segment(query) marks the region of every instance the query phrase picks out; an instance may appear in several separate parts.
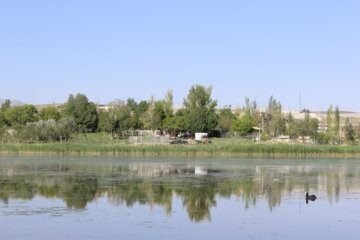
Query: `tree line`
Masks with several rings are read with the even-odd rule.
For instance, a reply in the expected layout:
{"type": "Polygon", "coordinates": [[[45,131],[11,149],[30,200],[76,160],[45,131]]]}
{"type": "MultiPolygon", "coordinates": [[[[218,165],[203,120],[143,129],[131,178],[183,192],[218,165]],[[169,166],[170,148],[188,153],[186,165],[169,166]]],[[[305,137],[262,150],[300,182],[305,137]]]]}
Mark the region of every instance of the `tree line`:
{"type": "MultiPolygon", "coordinates": [[[[282,166],[282,171],[274,171],[271,167],[263,166],[248,166],[242,169],[236,168],[230,171],[239,176],[235,179],[230,175],[206,175],[194,178],[189,181],[174,181],[173,178],[185,177],[189,169],[179,168],[171,168],[162,173],[161,177],[141,175],[138,170],[125,166],[103,166],[89,167],[83,166],[79,169],[70,164],[63,163],[58,165],[53,164],[45,165],[46,168],[35,166],[29,167],[24,164],[8,164],[3,167],[4,171],[14,173],[0,175],[0,201],[7,204],[13,199],[32,199],[37,195],[51,199],[62,199],[69,209],[83,209],[91,202],[102,196],[107,196],[109,203],[116,205],[125,205],[130,207],[137,203],[151,206],[155,205],[162,206],[167,214],[171,216],[174,193],[181,197],[183,207],[192,221],[200,221],[210,217],[210,211],[219,197],[226,198],[233,196],[241,197],[245,211],[256,204],[259,198],[266,199],[270,211],[280,205],[285,194],[297,189],[325,191],[330,202],[339,200],[340,191],[358,191],[355,180],[360,177],[359,166],[347,165],[324,169],[315,167],[305,172],[293,166],[289,167],[282,166]],[[328,179],[326,183],[316,180],[320,178],[328,179]],[[279,181],[273,181],[274,177],[283,180],[279,181]],[[341,178],[345,185],[339,184],[341,178]],[[261,178],[256,177],[261,172],[261,178]],[[304,181],[297,181],[300,177],[304,181]],[[54,172],[59,174],[48,174],[54,172]]],[[[147,167],[148,172],[155,173],[159,169],[147,167]]],[[[215,169],[221,173],[224,169],[215,169]]]]}
{"type": "Polygon", "coordinates": [[[1,106],[0,117],[0,133],[1,141],[24,142],[38,142],[69,141],[74,133],[97,132],[107,132],[110,138],[125,138],[129,130],[162,130],[176,137],[180,133],[192,135],[196,132],[206,132],[213,136],[241,136],[261,132],[261,140],[268,140],[284,135],[288,135],[293,139],[308,136],[320,143],[338,143],[342,141],[340,132],[344,133],[344,140],[349,143],[353,143],[358,139],[360,134],[347,118],[344,127],[340,130],[340,112],[337,106],[334,113],[332,104],[327,113],[326,126],[323,126],[323,131],[318,131],[320,124],[318,119],[310,117],[310,111],[303,109],[303,119],[295,119],[291,113],[284,115],[282,111],[282,104],[271,96],[266,110],[261,110],[255,101],[245,98],[245,104],[242,108],[232,109],[230,105],[217,110],[217,101],[211,98],[212,87],[197,85],[191,87],[187,96],[184,100],[182,108],[175,110],[173,106],[173,95],[170,89],[162,100],[155,100],[152,96],[151,100],[136,102],[132,97],[125,101],[117,99],[109,103],[108,109],[101,110],[83,94],[69,95],[67,102],[59,107],[46,107],[39,110],[34,105],[12,106],[10,100],[6,100],[1,106]]]}

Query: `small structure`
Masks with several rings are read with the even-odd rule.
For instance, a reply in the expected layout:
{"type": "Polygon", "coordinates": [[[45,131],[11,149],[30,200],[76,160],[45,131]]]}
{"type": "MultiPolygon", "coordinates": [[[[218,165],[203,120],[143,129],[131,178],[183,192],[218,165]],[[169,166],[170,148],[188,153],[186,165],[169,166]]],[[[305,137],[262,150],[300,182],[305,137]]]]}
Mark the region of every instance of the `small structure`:
{"type": "Polygon", "coordinates": [[[328,131],[327,125],[321,126],[319,124],[317,131],[319,133],[327,133],[328,131]]]}
{"type": "Polygon", "coordinates": [[[196,176],[197,175],[205,175],[209,172],[206,171],[208,170],[201,166],[195,166],[194,171],[196,176]]]}
{"type": "Polygon", "coordinates": [[[196,143],[207,143],[208,141],[208,134],[206,133],[195,133],[195,139],[196,143]]]}
{"type": "Polygon", "coordinates": [[[282,135],[278,136],[277,140],[278,142],[289,143],[291,141],[290,136],[286,135],[282,135]]]}
{"type": "Polygon", "coordinates": [[[97,111],[98,110],[100,110],[107,111],[112,108],[114,107],[110,105],[100,104],[96,104],[97,111]]]}
{"type": "Polygon", "coordinates": [[[298,138],[298,142],[305,143],[314,143],[310,136],[299,136],[298,138]]]}

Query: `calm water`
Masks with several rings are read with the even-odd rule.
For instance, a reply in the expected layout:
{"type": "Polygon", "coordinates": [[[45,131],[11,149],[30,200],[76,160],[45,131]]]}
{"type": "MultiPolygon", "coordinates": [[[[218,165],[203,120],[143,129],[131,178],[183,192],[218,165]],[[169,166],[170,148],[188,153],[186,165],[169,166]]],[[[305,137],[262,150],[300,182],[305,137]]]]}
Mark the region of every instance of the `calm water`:
{"type": "Polygon", "coordinates": [[[256,159],[232,157],[105,157],[43,156],[0,156],[0,239],[112,239],[288,239],[358,239],[360,232],[360,160],[322,160],[256,159]],[[316,195],[317,200],[306,203],[304,194],[305,190],[316,195]]]}

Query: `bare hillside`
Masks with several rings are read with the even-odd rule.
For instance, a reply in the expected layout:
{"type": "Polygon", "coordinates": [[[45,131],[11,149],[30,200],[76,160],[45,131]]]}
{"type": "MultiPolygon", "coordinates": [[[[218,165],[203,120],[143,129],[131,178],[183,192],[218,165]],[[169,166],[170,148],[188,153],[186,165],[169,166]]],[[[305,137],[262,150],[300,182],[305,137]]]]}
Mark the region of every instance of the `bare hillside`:
{"type": "MultiPolygon", "coordinates": [[[[350,112],[340,112],[340,124],[342,127],[345,123],[346,118],[348,117],[351,123],[356,126],[359,125],[360,125],[360,113],[350,112]]],[[[327,113],[325,112],[311,112],[310,115],[311,118],[317,118],[320,122],[320,124],[326,124],[327,120],[327,113]]],[[[305,113],[302,113],[298,111],[283,111],[283,113],[285,116],[291,112],[292,116],[296,119],[299,119],[304,118],[305,113]]],[[[333,115],[333,119],[334,117],[336,115],[333,115]]]]}

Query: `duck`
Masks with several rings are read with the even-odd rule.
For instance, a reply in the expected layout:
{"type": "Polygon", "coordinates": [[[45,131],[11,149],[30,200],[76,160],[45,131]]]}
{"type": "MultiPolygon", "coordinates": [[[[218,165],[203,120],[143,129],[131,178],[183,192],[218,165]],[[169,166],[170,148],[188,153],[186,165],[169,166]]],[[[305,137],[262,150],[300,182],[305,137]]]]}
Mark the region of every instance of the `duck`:
{"type": "Polygon", "coordinates": [[[305,192],[305,196],[306,202],[307,204],[309,200],[311,201],[315,201],[317,197],[314,195],[309,195],[308,192],[305,192]]]}

